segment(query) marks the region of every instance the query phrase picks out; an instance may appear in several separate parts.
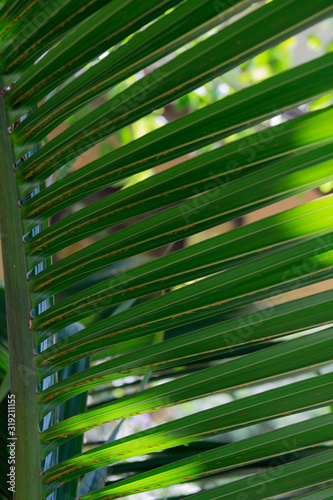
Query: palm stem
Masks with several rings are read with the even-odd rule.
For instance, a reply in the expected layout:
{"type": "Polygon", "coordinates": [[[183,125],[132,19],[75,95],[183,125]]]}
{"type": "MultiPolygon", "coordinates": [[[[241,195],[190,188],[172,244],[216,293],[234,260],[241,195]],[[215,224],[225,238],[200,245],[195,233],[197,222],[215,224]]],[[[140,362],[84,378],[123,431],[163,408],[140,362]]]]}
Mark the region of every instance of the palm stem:
{"type": "Polygon", "coordinates": [[[11,392],[15,396],[16,408],[15,436],[17,440],[8,443],[15,443],[16,449],[15,478],[16,482],[14,499],[22,500],[42,499],[40,473],[40,451],[38,421],[38,412],[36,392],[36,379],[32,332],[29,328],[30,310],[29,297],[26,276],[25,256],[23,246],[21,222],[19,212],[11,148],[9,137],[4,101],[1,96],[0,101],[0,226],[3,259],[5,263],[4,274],[6,297],[8,334],[10,358],[11,392]]]}

